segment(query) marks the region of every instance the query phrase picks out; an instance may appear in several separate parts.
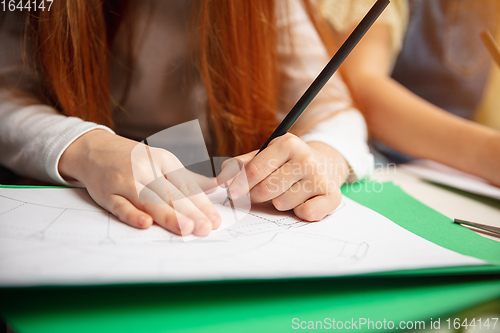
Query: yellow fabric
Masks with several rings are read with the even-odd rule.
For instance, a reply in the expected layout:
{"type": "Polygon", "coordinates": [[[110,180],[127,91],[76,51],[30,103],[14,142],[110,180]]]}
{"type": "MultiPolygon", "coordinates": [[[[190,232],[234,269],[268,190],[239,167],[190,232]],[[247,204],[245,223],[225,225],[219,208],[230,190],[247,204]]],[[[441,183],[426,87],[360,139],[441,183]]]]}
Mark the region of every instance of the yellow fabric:
{"type": "MultiPolygon", "coordinates": [[[[356,26],[374,4],[377,0],[318,0],[320,8],[323,15],[330,23],[336,31],[343,33],[348,32],[356,26]]],[[[393,56],[394,60],[401,50],[408,23],[409,15],[409,9],[408,0],[392,0],[390,4],[378,20],[377,24],[386,24],[391,28],[391,32],[393,56]]]]}
{"type": "MultiPolygon", "coordinates": [[[[476,121],[487,126],[500,130],[500,66],[494,62],[493,62],[488,83],[483,98],[482,102],[476,113],[476,121]]],[[[497,41],[500,41],[500,27],[497,36],[497,41]]]]}
{"type": "MultiPolygon", "coordinates": [[[[342,33],[349,32],[364,16],[377,0],[318,0],[321,12],[330,23],[335,30],[342,33]]],[[[500,67],[494,62],[481,104],[476,113],[475,121],[490,127],[500,130],[500,67]]],[[[408,0],[392,0],[391,3],[376,23],[389,25],[391,30],[392,48],[392,58],[394,62],[401,50],[409,18],[409,7],[408,0]]],[[[500,27],[497,36],[497,40],[500,41],[500,27]]]]}

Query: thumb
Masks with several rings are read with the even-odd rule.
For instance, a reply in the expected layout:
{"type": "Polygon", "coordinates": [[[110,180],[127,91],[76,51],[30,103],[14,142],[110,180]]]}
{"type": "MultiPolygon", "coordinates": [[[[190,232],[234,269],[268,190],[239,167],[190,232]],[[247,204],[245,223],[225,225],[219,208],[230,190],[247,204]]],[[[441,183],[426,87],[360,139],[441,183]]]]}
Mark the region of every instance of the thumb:
{"type": "Polygon", "coordinates": [[[258,150],[230,159],[223,162],[221,166],[221,171],[217,178],[217,183],[222,187],[226,187],[226,183],[228,186],[232,180],[239,174],[246,164],[247,165],[251,160],[257,154],[258,150]]]}

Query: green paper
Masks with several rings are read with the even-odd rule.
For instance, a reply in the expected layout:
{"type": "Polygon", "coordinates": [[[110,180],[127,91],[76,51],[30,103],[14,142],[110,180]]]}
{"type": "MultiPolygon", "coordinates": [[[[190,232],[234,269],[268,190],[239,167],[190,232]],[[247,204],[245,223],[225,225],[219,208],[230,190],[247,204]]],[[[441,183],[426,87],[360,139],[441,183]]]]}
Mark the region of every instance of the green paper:
{"type": "Polygon", "coordinates": [[[78,188],[76,187],[54,186],[44,186],[26,185],[0,185],[0,188],[8,188],[27,189],[43,189],[41,188],[50,189],[58,189],[73,188],[78,188]]]}
{"type": "Polygon", "coordinates": [[[241,282],[144,286],[91,287],[83,288],[45,288],[0,290],[1,301],[0,310],[4,317],[20,333],[82,333],[117,332],[121,333],[202,332],[281,332],[294,331],[291,327],[293,317],[303,320],[321,320],[328,318],[345,321],[355,318],[369,318],[374,321],[386,319],[396,322],[403,320],[419,320],[428,321],[500,297],[500,281],[496,280],[425,278],[397,279],[376,278],[336,278],[338,279],[293,280],[258,282],[241,282]]]}
{"type": "MultiPolygon", "coordinates": [[[[352,277],[255,281],[93,287],[35,288],[0,289],[0,314],[18,333],[101,332],[140,333],[189,332],[292,332],[292,318],[315,321],[330,318],[345,321],[361,317],[376,321],[386,319],[397,323],[402,320],[418,320],[429,321],[499,297],[500,293],[499,266],[486,265],[477,267],[459,267],[387,272],[352,277]]],[[[392,183],[384,183],[380,193],[366,190],[374,183],[363,183],[343,187],[343,193],[352,199],[380,213],[406,229],[437,244],[467,255],[498,263],[500,247],[497,242],[482,237],[467,229],[454,224],[447,218],[412,198],[392,183]]],[[[366,328],[355,331],[374,331],[366,328]]]]}
{"type": "Polygon", "coordinates": [[[365,182],[342,187],[343,192],[347,197],[381,214],[411,232],[438,245],[465,255],[472,256],[489,262],[493,264],[500,264],[500,243],[496,241],[483,237],[468,229],[455,223],[450,219],[425,205],[407,194],[399,187],[390,182],[383,183],[365,182]],[[379,193],[373,192],[382,188],[384,189],[379,193]]]}

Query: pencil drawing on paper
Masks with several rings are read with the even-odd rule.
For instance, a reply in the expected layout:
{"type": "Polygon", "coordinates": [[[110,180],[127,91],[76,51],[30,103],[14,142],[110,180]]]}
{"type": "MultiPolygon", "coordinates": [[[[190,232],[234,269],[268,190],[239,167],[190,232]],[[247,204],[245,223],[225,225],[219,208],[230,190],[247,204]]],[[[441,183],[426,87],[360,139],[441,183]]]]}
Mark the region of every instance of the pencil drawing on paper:
{"type": "Polygon", "coordinates": [[[210,197],[224,221],[219,229],[202,238],[191,235],[184,237],[175,235],[156,225],[144,230],[135,229],[121,222],[95,204],[84,189],[0,189],[0,286],[40,285],[80,285],[117,283],[198,281],[240,279],[261,279],[342,275],[387,270],[448,265],[479,264],[479,260],[463,256],[435,245],[412,234],[380,215],[344,197],[339,208],[323,221],[315,223],[304,223],[291,212],[277,212],[271,204],[252,205],[251,210],[240,212],[222,204],[226,194],[222,189],[210,197]]]}
{"type": "MultiPolygon", "coordinates": [[[[46,244],[54,244],[80,252],[80,256],[101,252],[110,257],[121,258],[132,249],[142,245],[157,249],[147,260],[157,260],[160,266],[170,266],[170,261],[191,260],[208,262],[218,260],[238,259],[242,262],[246,260],[253,261],[274,259],[278,261],[293,261],[298,264],[319,265],[338,265],[362,259],[368,250],[368,245],[348,242],[330,237],[310,234],[300,231],[307,223],[301,221],[290,212],[278,213],[270,206],[257,206],[249,213],[245,212],[245,218],[239,221],[231,221],[233,214],[230,208],[214,202],[226,224],[219,230],[204,238],[192,237],[188,243],[181,237],[170,233],[158,226],[154,226],[147,230],[137,230],[122,223],[113,216],[97,207],[90,206],[66,208],[59,204],[25,201],[0,194],[0,237],[4,239],[30,240],[46,244]]],[[[141,259],[140,256],[132,255],[127,260],[141,259]]]]}

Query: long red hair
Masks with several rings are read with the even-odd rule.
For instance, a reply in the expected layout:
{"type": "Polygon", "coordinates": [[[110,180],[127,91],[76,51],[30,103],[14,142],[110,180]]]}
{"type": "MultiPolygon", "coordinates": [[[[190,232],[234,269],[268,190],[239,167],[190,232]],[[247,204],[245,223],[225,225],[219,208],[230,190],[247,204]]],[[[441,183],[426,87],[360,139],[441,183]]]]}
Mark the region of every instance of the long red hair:
{"type": "MultiPolygon", "coordinates": [[[[195,0],[194,28],[197,54],[197,66],[206,88],[209,120],[217,143],[218,153],[223,156],[240,154],[259,148],[276,127],[276,115],[279,81],[277,58],[277,37],[274,0],[195,0]]],[[[58,110],[66,115],[78,117],[112,127],[112,105],[110,98],[109,75],[108,71],[109,49],[121,18],[125,15],[127,0],[58,0],[53,2],[51,11],[38,12],[30,16],[27,30],[36,51],[35,56],[43,78],[46,96],[58,110]]],[[[305,7],[329,50],[333,48],[326,24],[309,1],[304,0],[305,7]]]]}

